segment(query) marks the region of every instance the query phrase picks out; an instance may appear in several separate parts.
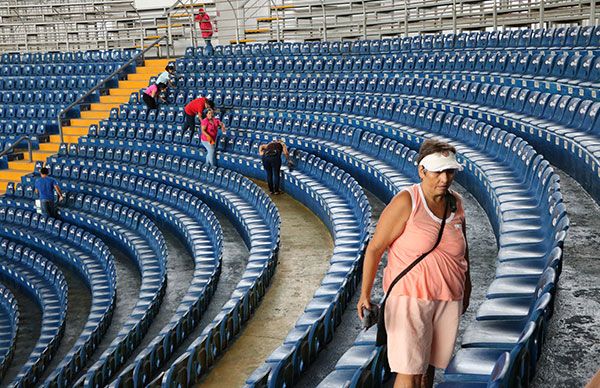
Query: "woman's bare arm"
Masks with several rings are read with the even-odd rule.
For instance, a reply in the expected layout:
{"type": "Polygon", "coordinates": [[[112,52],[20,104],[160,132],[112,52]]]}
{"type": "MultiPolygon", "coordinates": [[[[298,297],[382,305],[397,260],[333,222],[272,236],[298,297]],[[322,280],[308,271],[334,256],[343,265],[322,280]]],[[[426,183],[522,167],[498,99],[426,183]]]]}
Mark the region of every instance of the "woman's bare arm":
{"type": "Polygon", "coordinates": [[[392,199],[390,203],[384,210],[379,218],[375,232],[366,250],[363,266],[363,273],[360,299],[357,306],[359,318],[363,318],[362,307],[370,309],[371,305],[370,296],[377,271],[382,255],[386,250],[403,232],[409,217],[412,210],[412,202],[410,194],[404,190],[392,199]]]}

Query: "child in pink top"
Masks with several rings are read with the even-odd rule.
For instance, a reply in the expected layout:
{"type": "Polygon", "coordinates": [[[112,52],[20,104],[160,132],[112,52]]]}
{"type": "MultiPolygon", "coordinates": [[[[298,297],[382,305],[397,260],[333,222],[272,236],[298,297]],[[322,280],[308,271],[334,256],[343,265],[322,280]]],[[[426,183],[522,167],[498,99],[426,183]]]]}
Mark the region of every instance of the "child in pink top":
{"type": "Polygon", "coordinates": [[[368,246],[365,254],[361,295],[357,306],[359,317],[363,318],[363,309],[371,309],[370,295],[379,263],[384,252],[389,248],[388,264],[384,271],[383,287],[386,293],[395,278],[417,258],[434,247],[441,225],[442,218],[446,216],[446,223],[439,245],[401,279],[397,282],[387,298],[384,312],[387,335],[388,362],[392,371],[397,373],[396,384],[405,387],[432,387],[435,368],[445,368],[451,358],[457,333],[460,315],[468,308],[471,286],[468,268],[468,251],[464,212],[461,198],[449,190],[456,172],[463,168],[455,159],[456,149],[449,144],[429,139],[423,143],[419,155],[419,175],[422,182],[406,189],[392,199],[381,215],[375,233],[368,246]],[[445,213],[448,194],[454,196],[456,203],[456,210],[445,213]]]}
{"type": "Polygon", "coordinates": [[[201,121],[201,141],[207,152],[206,163],[216,167],[215,145],[217,136],[219,129],[224,133],[226,132],[225,126],[220,120],[214,117],[214,111],[211,109],[209,109],[206,114],[206,118],[201,121]]]}

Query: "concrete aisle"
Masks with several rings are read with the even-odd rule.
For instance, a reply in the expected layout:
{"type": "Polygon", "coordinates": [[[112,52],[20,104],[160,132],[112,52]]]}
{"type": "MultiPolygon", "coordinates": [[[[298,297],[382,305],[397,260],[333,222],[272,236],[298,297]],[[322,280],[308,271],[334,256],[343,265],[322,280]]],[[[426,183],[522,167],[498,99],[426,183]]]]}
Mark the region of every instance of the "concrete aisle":
{"type": "MultiPolygon", "coordinates": [[[[280,212],[282,221],[281,230],[281,244],[278,264],[272,283],[258,309],[238,338],[201,383],[201,387],[241,387],[254,369],[261,365],[269,354],[280,345],[287,334],[291,329],[318,287],[327,270],[333,249],[333,241],[325,225],[308,209],[287,195],[272,196],[280,212]]],[[[266,186],[261,182],[257,182],[264,190],[266,186]]]]}

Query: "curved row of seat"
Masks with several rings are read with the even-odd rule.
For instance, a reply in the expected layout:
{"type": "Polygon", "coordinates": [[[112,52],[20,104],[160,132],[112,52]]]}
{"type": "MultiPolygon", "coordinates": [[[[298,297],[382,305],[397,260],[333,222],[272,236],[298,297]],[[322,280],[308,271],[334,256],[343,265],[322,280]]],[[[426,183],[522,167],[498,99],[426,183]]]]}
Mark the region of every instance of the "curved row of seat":
{"type": "MultiPolygon", "coordinates": [[[[91,174],[79,175],[76,179],[68,180],[71,174],[62,175],[61,186],[70,192],[80,195],[92,195],[133,208],[153,219],[158,219],[170,225],[186,242],[195,264],[194,274],[189,288],[175,314],[157,337],[136,358],[135,364],[129,366],[118,378],[128,385],[132,377],[135,381],[135,386],[140,386],[139,381],[149,381],[149,375],[154,372],[147,369],[159,369],[181,342],[198,323],[214,291],[221,266],[222,231],[218,222],[208,206],[189,193],[165,184],[158,184],[145,179],[134,187],[122,187],[118,184],[112,186],[103,180],[103,174],[96,175],[94,170],[91,174]]],[[[55,175],[61,176],[63,171],[59,164],[52,170],[55,175]]]]}
{"type": "MultiPolygon", "coordinates": [[[[88,75],[92,76],[109,75],[120,67],[122,63],[90,63],[86,64],[72,63],[59,63],[57,64],[39,64],[35,65],[23,64],[4,64],[0,65],[0,76],[4,77],[15,76],[50,76],[73,75],[88,75]]],[[[133,64],[131,69],[135,69],[135,64],[133,64]]]]}
{"type": "MultiPolygon", "coordinates": [[[[52,119],[56,118],[58,113],[68,105],[65,104],[45,104],[41,106],[37,106],[13,104],[3,104],[0,108],[0,119],[52,119]]],[[[68,112],[66,119],[67,118],[75,117],[74,115],[79,113],[79,109],[68,112]]]]}
{"type": "Polygon", "coordinates": [[[132,58],[141,51],[137,49],[126,49],[122,50],[116,49],[111,50],[94,50],[71,52],[64,52],[28,53],[3,53],[0,57],[0,63],[5,64],[50,64],[66,62],[80,63],[91,62],[124,62],[132,58]]]}
{"type": "MultiPolygon", "coordinates": [[[[240,73],[265,72],[284,73],[278,76],[291,76],[290,73],[297,73],[296,78],[314,76],[314,72],[321,74],[345,74],[355,72],[361,74],[377,71],[398,72],[436,71],[443,72],[470,72],[475,71],[485,74],[506,74],[525,77],[551,77],[581,82],[583,81],[596,82],[600,81],[600,58],[594,53],[572,51],[543,53],[497,52],[489,53],[484,51],[448,54],[423,53],[358,56],[316,56],[294,57],[285,56],[268,58],[226,60],[208,59],[204,61],[198,60],[177,60],[178,72],[183,74],[200,73],[240,73]]],[[[196,77],[197,82],[203,82],[203,77],[196,77]]]]}
{"type": "MultiPolygon", "coordinates": [[[[86,181],[91,178],[107,186],[115,185],[132,190],[143,187],[154,181],[159,183],[168,184],[201,197],[212,206],[216,206],[232,216],[234,223],[249,245],[251,254],[248,266],[232,298],[223,308],[221,312],[204,331],[200,339],[203,345],[209,340],[211,356],[210,361],[224,350],[230,340],[239,330],[240,325],[247,320],[258,302],[273,272],[276,261],[276,248],[278,244],[278,215],[273,204],[254,184],[238,175],[234,175],[221,169],[209,168],[199,161],[194,161],[200,157],[196,149],[188,149],[189,154],[179,157],[162,153],[158,160],[164,161],[153,165],[161,171],[150,168],[140,169],[137,164],[147,166],[147,154],[144,160],[136,159],[127,161],[135,164],[120,163],[124,167],[120,170],[114,162],[107,164],[100,159],[98,154],[89,154],[93,146],[85,147],[88,159],[78,160],[72,156],[53,158],[49,161],[55,176],[86,181]],[[240,314],[243,319],[232,326],[232,319],[240,314]],[[177,181],[173,182],[174,172],[178,172],[177,181]],[[165,175],[165,167],[174,171],[165,175]],[[129,171],[131,175],[127,174],[121,175],[119,171],[129,171]],[[200,185],[196,182],[198,178],[206,182],[200,185]],[[169,165],[163,164],[167,158],[169,165]],[[218,188],[222,185],[227,191],[218,188]],[[264,218],[270,221],[258,221],[264,218]]],[[[129,147],[114,142],[110,145],[115,148],[136,148],[144,144],[133,144],[129,147]]],[[[125,384],[131,380],[123,376],[114,383],[118,385],[125,384]]],[[[187,353],[200,351],[193,343],[187,353]]],[[[142,375],[134,375],[133,380],[141,384],[142,375]]],[[[128,367],[123,374],[130,374],[132,367],[128,367]]],[[[82,139],[83,144],[93,139],[82,139]]],[[[208,367],[205,363],[200,370],[208,367]]],[[[152,147],[151,143],[144,146],[152,147]]]]}
{"type": "Polygon", "coordinates": [[[4,77],[0,79],[0,89],[11,90],[19,90],[42,91],[47,92],[50,90],[61,90],[84,91],[91,89],[105,77],[98,75],[62,76],[64,75],[52,76],[35,76],[25,75],[27,76],[4,77]]]}
{"type": "Polygon", "coordinates": [[[2,250],[0,266],[0,279],[11,284],[25,293],[40,307],[42,317],[39,327],[39,335],[38,340],[15,379],[10,386],[30,386],[34,385],[58,348],[64,332],[67,311],[68,293],[67,284],[61,271],[37,252],[20,244],[16,243],[12,239],[0,238],[0,246],[2,250]]]}
{"type": "Polygon", "coordinates": [[[0,236],[14,240],[72,268],[90,289],[92,304],[84,329],[73,347],[62,362],[66,374],[71,377],[81,372],[101,340],[110,323],[116,300],[116,274],[113,257],[108,247],[96,236],[74,225],[49,218],[31,211],[19,209],[24,206],[31,206],[26,203],[21,204],[21,198],[25,195],[21,183],[15,185],[11,183],[7,188],[7,192],[1,203],[6,206],[0,207],[0,218],[3,222],[0,232],[0,236]]]}
{"type": "MultiPolygon", "coordinates": [[[[84,95],[82,92],[58,90],[43,92],[16,91],[4,90],[0,92],[0,99],[3,104],[70,104],[84,95]]],[[[92,94],[92,97],[96,96],[97,99],[99,94],[92,94]]]]}
{"type": "MultiPolygon", "coordinates": [[[[492,49],[502,49],[509,48],[520,49],[531,48],[536,49],[586,47],[596,48],[600,47],[600,28],[596,26],[577,27],[542,29],[523,29],[487,32],[476,32],[453,34],[433,34],[418,35],[410,37],[375,40],[294,43],[286,42],[276,42],[265,44],[241,45],[215,46],[211,56],[224,57],[315,54],[379,54],[393,52],[445,50],[492,49]]],[[[203,48],[190,48],[186,49],[186,57],[191,58],[195,57],[199,58],[204,55],[203,48]]]]}
{"type": "Polygon", "coordinates": [[[15,345],[19,324],[19,317],[20,319],[18,304],[16,299],[10,290],[0,283],[0,381],[2,380],[12,360],[15,349],[15,345]]]}

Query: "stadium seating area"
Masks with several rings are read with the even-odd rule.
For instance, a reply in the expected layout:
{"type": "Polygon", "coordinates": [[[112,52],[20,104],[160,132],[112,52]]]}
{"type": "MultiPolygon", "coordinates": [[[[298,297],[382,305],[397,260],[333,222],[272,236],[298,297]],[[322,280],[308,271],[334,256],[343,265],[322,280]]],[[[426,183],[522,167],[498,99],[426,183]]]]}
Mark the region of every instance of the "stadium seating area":
{"type": "MultiPolygon", "coordinates": [[[[600,202],[600,163],[596,154],[600,124],[600,26],[533,30],[478,32],[354,42],[273,43],[216,47],[213,57],[191,47],[177,63],[177,86],[166,93],[168,104],[148,113],[136,93],[75,143],[65,143],[46,163],[68,194],[58,221],[34,212],[33,173],[10,185],[0,201],[0,257],[0,282],[26,288],[43,313],[42,334],[15,383],[36,384],[59,344],[65,323],[67,286],[60,270],[52,262],[73,268],[89,288],[93,307],[77,342],[43,384],[54,386],[190,386],[205,376],[252,315],[267,290],[277,265],[280,219],[276,204],[249,178],[263,178],[257,146],[273,139],[285,139],[296,167],[284,170],[282,189],[317,215],[328,228],[335,244],[328,269],[315,293],[282,343],[246,381],[248,387],[281,387],[295,384],[333,336],[360,281],[363,253],[372,230],[371,211],[365,188],[386,203],[402,189],[418,181],[416,159],[419,146],[430,137],[454,144],[465,169],[456,179],[485,209],[497,239],[496,274],[445,375],[441,387],[527,386],[536,373],[562,267],[562,250],[569,222],[554,164],[571,175],[600,202]],[[240,281],[220,311],[182,353],[177,353],[207,310],[221,273],[223,232],[214,212],[223,213],[235,227],[250,252],[240,281]],[[169,256],[162,229],[172,230],[184,244],[194,262],[192,281],[171,319],[143,349],[139,347],[161,305],[168,277],[166,264],[169,256]],[[201,94],[213,98],[229,131],[218,140],[217,168],[206,165],[198,137],[182,129],[184,104],[201,94]],[[142,284],[134,309],[99,357],[95,352],[110,323],[117,300],[115,260],[108,247],[117,247],[136,265],[142,284]]],[[[21,133],[50,134],[56,111],[129,58],[127,51],[5,55],[0,56],[0,146],[21,133]],[[42,110],[30,107],[43,102],[42,110]]],[[[376,346],[374,328],[360,334],[319,386],[378,386],[386,376],[386,348],[376,346]]],[[[0,285],[0,327],[7,328],[0,337],[0,372],[8,370],[17,344],[18,308],[10,291],[0,285]]]]}

